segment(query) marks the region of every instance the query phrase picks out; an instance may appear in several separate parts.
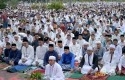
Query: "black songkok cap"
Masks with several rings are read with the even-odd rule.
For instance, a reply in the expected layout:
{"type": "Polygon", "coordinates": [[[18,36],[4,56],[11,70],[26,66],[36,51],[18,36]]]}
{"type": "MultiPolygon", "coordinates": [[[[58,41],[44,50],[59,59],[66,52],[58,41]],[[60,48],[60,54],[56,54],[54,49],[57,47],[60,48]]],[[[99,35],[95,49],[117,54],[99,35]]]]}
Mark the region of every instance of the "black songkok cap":
{"type": "Polygon", "coordinates": [[[54,45],[53,44],[49,44],[49,47],[54,47],[54,45]]]}
{"type": "Polygon", "coordinates": [[[27,38],[25,36],[23,39],[23,42],[28,42],[27,38]]]}
{"type": "Polygon", "coordinates": [[[14,43],[10,46],[16,46],[16,44],[14,43]]]}
{"type": "Polygon", "coordinates": [[[61,39],[60,41],[59,39],[58,43],[62,43],[61,39]]]}
{"type": "Polygon", "coordinates": [[[69,51],[69,46],[65,46],[64,49],[68,49],[69,51]]]}
{"type": "Polygon", "coordinates": [[[43,38],[39,38],[39,41],[43,41],[43,38]]]}

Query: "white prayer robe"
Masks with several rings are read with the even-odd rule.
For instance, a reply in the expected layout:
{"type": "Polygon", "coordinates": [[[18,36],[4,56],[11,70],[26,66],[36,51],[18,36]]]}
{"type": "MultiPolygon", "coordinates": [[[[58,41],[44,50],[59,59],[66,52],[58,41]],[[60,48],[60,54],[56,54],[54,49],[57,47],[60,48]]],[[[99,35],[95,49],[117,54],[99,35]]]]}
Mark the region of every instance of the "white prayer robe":
{"type": "Polygon", "coordinates": [[[75,60],[79,60],[77,61],[80,62],[80,60],[82,57],[82,51],[80,45],[76,43],[74,46],[74,44],[70,45],[70,50],[75,56],[75,60]]]}
{"type": "MultiPolygon", "coordinates": [[[[85,54],[84,59],[85,57],[85,62],[81,70],[81,73],[84,74],[88,74],[88,73],[92,68],[93,63],[92,65],[93,62],[94,54],[93,52],[89,57],[91,58],[89,58],[90,64],[89,66],[88,59],[88,54],[85,54]],[[91,65],[91,66],[90,67],[90,65],[91,65]]],[[[97,67],[92,73],[97,72],[98,71],[97,67]]]]}
{"type": "Polygon", "coordinates": [[[27,35],[27,37],[28,41],[32,43],[33,41],[33,36],[29,35],[27,35]]]}
{"type": "Polygon", "coordinates": [[[63,56],[62,55],[64,52],[64,47],[61,48],[57,46],[56,48],[55,46],[55,49],[59,56],[63,56]]]}
{"type": "Polygon", "coordinates": [[[79,43],[81,48],[86,41],[83,39],[82,40],[78,39],[77,41],[78,45],[79,43]]]}
{"type": "Polygon", "coordinates": [[[118,42],[118,46],[119,45],[123,48],[125,44],[125,40],[122,42],[120,39],[118,42]]]}
{"type": "Polygon", "coordinates": [[[39,46],[36,48],[36,52],[35,61],[31,64],[35,66],[36,66],[36,60],[39,64],[39,66],[43,66],[43,61],[45,53],[49,50],[48,49],[47,47],[43,45],[44,46],[39,46]]]}
{"type": "Polygon", "coordinates": [[[90,37],[89,41],[90,45],[94,48],[96,44],[96,41],[98,40],[94,39],[93,41],[90,37]]]}
{"type": "Polygon", "coordinates": [[[14,42],[17,46],[17,49],[21,50],[22,45],[22,41],[21,40],[15,41],[14,39],[13,44],[14,42]]]}
{"type": "Polygon", "coordinates": [[[20,65],[31,65],[34,59],[34,48],[30,45],[29,44],[28,48],[27,48],[23,46],[22,49],[22,56],[20,61],[19,62],[20,65]],[[22,59],[26,59],[27,61],[24,63],[23,64],[22,59]]]}
{"type": "Polygon", "coordinates": [[[120,59],[118,66],[119,70],[123,70],[122,69],[123,66],[125,69],[125,55],[123,55],[120,59]]]}
{"type": "Polygon", "coordinates": [[[51,66],[50,64],[46,65],[45,70],[45,76],[49,77],[50,79],[51,80],[51,79],[54,80],[65,80],[64,77],[64,76],[61,66],[57,63],[55,63],[55,64],[51,66]]]}
{"type": "Polygon", "coordinates": [[[117,55],[115,55],[115,51],[112,57],[112,61],[111,58],[111,55],[109,51],[107,52],[105,52],[103,56],[102,61],[103,66],[101,70],[101,72],[108,74],[115,74],[115,70],[117,65],[119,61],[119,57],[118,59],[117,55]],[[111,60],[111,62],[109,61],[111,60]]]}
{"type": "Polygon", "coordinates": [[[115,51],[116,52],[115,55],[120,59],[122,55],[122,47],[119,45],[117,45],[115,51]]]}
{"type": "Polygon", "coordinates": [[[65,46],[70,46],[72,43],[72,39],[68,40],[69,39],[66,39],[64,45],[65,46]]]}

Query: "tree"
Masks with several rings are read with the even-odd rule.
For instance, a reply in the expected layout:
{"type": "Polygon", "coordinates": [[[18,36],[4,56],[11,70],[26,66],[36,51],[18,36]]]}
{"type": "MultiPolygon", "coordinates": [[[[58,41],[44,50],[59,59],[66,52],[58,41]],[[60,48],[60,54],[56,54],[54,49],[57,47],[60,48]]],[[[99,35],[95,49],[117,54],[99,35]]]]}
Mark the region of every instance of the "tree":
{"type": "Polygon", "coordinates": [[[10,0],[9,2],[8,0],[8,5],[12,7],[12,8],[16,8],[18,4],[19,0],[10,0]]]}
{"type": "Polygon", "coordinates": [[[6,3],[5,5],[6,0],[0,0],[0,9],[5,9],[6,7],[6,3]]]}

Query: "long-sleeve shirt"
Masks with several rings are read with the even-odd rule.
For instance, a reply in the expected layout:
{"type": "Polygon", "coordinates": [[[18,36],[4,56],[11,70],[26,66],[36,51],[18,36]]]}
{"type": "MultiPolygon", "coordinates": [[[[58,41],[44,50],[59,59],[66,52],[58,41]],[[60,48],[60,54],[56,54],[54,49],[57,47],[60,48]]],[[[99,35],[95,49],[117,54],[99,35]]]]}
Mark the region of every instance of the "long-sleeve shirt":
{"type": "Polygon", "coordinates": [[[29,59],[33,60],[34,58],[34,49],[30,44],[27,48],[23,46],[22,49],[22,57],[20,58],[24,58],[28,60],[29,59]]]}
{"type": "Polygon", "coordinates": [[[14,51],[12,50],[11,49],[8,59],[9,62],[10,60],[14,61],[14,65],[18,65],[19,60],[21,59],[21,55],[22,55],[21,51],[19,51],[18,49],[14,51]]]}
{"type": "MultiPolygon", "coordinates": [[[[92,69],[96,69],[94,68],[98,67],[98,56],[94,54],[92,63],[93,65],[92,64],[92,69]]],[[[85,55],[84,55],[80,63],[79,67],[83,67],[84,63],[85,65],[86,58],[85,60],[85,55]]]]}
{"type": "Polygon", "coordinates": [[[120,59],[118,66],[119,70],[123,70],[122,69],[123,66],[125,69],[125,55],[123,55],[120,59]]]}
{"type": "Polygon", "coordinates": [[[73,68],[74,68],[74,63],[75,59],[74,61],[75,57],[74,54],[70,52],[68,54],[64,53],[63,52],[62,57],[60,61],[60,65],[65,64],[70,64],[70,67],[73,68]]]}
{"type": "Polygon", "coordinates": [[[47,51],[44,57],[44,65],[47,65],[49,60],[49,56],[55,56],[56,58],[56,62],[58,62],[58,53],[54,50],[52,51],[47,51]]]}
{"type": "Polygon", "coordinates": [[[12,49],[5,49],[4,52],[4,57],[8,57],[11,50],[12,49]]]}
{"type": "Polygon", "coordinates": [[[43,45],[44,46],[39,46],[36,48],[36,52],[35,61],[42,60],[43,60],[46,52],[47,52],[48,48],[47,47],[43,45]]]}

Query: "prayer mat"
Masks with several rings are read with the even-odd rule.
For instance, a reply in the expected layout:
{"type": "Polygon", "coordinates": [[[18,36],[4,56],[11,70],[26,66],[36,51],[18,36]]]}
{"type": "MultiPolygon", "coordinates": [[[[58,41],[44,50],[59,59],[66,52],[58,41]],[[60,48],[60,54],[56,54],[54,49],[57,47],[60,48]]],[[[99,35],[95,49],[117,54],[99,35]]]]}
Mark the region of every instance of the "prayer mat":
{"type": "Polygon", "coordinates": [[[108,79],[106,80],[125,80],[125,76],[121,76],[115,75],[117,76],[112,76],[108,77],[108,79]]]}
{"type": "Polygon", "coordinates": [[[75,72],[74,74],[73,72],[69,78],[75,79],[79,79],[84,75],[79,72],[75,72]]]}
{"type": "Polygon", "coordinates": [[[7,67],[8,66],[10,66],[8,64],[4,63],[0,63],[0,70],[1,70],[7,67]]]}
{"type": "Polygon", "coordinates": [[[67,79],[65,80],[78,80],[80,79],[76,79],[69,78],[67,79]]]}
{"type": "Polygon", "coordinates": [[[0,80],[26,80],[26,79],[21,77],[20,74],[21,73],[9,73],[6,71],[4,71],[0,70],[0,80]]]}
{"type": "MultiPolygon", "coordinates": [[[[83,77],[78,80],[107,80],[108,76],[109,75],[97,77],[92,75],[84,75],[83,77]]],[[[113,80],[113,79],[112,78],[112,80],[113,80]]]]}

